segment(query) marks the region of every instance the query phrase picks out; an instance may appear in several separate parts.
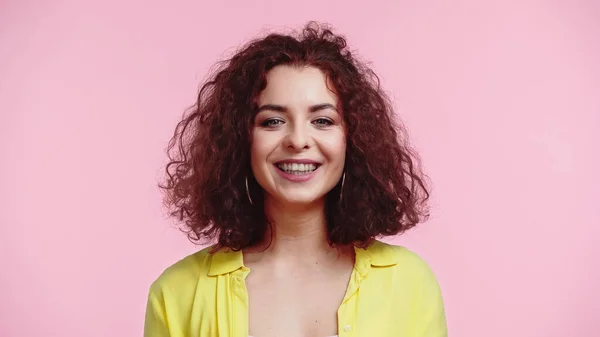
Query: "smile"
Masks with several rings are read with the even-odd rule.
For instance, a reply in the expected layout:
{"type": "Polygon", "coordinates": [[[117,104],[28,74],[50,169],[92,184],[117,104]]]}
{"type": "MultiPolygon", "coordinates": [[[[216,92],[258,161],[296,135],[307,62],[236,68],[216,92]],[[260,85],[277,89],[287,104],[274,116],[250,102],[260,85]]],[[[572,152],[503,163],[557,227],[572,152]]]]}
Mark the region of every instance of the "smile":
{"type": "Polygon", "coordinates": [[[275,165],[278,169],[286,173],[296,175],[303,175],[308,174],[316,170],[320,165],[311,163],[306,164],[300,163],[279,163],[275,165]]]}
{"type": "Polygon", "coordinates": [[[276,168],[277,173],[283,178],[289,181],[296,182],[305,182],[311,180],[316,174],[321,166],[321,164],[313,161],[303,160],[303,162],[293,161],[280,162],[273,164],[276,168]]]}

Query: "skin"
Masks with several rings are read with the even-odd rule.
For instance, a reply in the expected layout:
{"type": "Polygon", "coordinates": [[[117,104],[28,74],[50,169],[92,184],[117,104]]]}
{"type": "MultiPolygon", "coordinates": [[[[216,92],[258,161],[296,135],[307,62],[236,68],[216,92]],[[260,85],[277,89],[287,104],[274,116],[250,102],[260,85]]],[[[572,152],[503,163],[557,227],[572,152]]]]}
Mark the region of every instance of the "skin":
{"type": "Polygon", "coordinates": [[[251,271],[246,280],[249,299],[249,332],[254,337],[296,336],[329,336],[337,334],[337,311],[345,294],[354,263],[354,252],[351,246],[333,248],[328,245],[324,207],[326,194],[339,184],[343,173],[346,148],[345,130],[337,96],[329,87],[324,73],[313,67],[277,66],[267,74],[267,86],[258,98],[259,112],[256,116],[252,132],[251,165],[254,177],[265,192],[265,211],[272,225],[272,232],[267,233],[264,242],[243,251],[245,264],[251,271]],[[299,158],[312,160],[321,164],[310,181],[294,182],[283,178],[275,165],[279,161],[299,158]]]}

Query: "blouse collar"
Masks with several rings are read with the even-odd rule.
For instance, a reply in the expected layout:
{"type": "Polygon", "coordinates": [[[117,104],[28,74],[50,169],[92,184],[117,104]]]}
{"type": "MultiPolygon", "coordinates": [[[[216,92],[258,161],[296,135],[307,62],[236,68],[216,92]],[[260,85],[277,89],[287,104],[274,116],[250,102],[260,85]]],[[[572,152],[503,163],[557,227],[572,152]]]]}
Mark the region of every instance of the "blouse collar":
{"type": "MultiPolygon", "coordinates": [[[[375,240],[365,248],[360,248],[354,247],[355,253],[355,267],[361,274],[365,275],[371,266],[382,267],[391,266],[397,264],[397,257],[391,245],[375,240]]],[[[211,260],[208,275],[213,276],[221,275],[231,273],[241,268],[245,268],[243,261],[243,254],[241,250],[235,251],[228,249],[221,249],[211,254],[211,260]]]]}

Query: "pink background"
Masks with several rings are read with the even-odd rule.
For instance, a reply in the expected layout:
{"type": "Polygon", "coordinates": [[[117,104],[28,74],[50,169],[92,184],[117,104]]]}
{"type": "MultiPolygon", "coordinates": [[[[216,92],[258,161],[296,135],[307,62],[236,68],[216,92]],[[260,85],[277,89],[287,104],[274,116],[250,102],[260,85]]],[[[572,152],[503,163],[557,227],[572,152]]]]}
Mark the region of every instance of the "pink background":
{"type": "Polygon", "coordinates": [[[350,42],[381,76],[384,87],[391,92],[434,185],[432,220],[407,235],[393,240],[420,253],[436,271],[444,293],[451,336],[600,336],[600,178],[600,5],[593,1],[355,1],[214,1],[210,2],[74,1],[4,1],[0,3],[0,199],[0,336],[141,336],[148,285],[164,268],[195,249],[164,215],[156,182],[165,161],[164,148],[183,109],[192,104],[199,84],[213,62],[265,28],[297,27],[309,19],[326,20],[348,35],[350,42]]]}

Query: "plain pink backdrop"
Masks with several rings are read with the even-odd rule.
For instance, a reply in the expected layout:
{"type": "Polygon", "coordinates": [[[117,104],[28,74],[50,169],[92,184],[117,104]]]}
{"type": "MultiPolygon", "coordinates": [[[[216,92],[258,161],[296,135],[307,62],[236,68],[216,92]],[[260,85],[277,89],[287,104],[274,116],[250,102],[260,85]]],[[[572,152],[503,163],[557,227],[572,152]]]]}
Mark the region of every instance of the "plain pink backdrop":
{"type": "Polygon", "coordinates": [[[593,1],[255,1],[72,1],[1,1],[0,10],[0,337],[34,336],[141,336],[147,287],[167,265],[196,250],[164,215],[156,183],[165,160],[164,148],[182,111],[194,101],[198,86],[214,62],[232,52],[237,45],[269,28],[298,27],[310,19],[326,21],[348,36],[350,44],[373,65],[407,125],[433,183],[432,220],[393,242],[412,248],[430,263],[442,285],[451,337],[536,336],[600,336],[600,225],[600,5],[593,1]]]}

